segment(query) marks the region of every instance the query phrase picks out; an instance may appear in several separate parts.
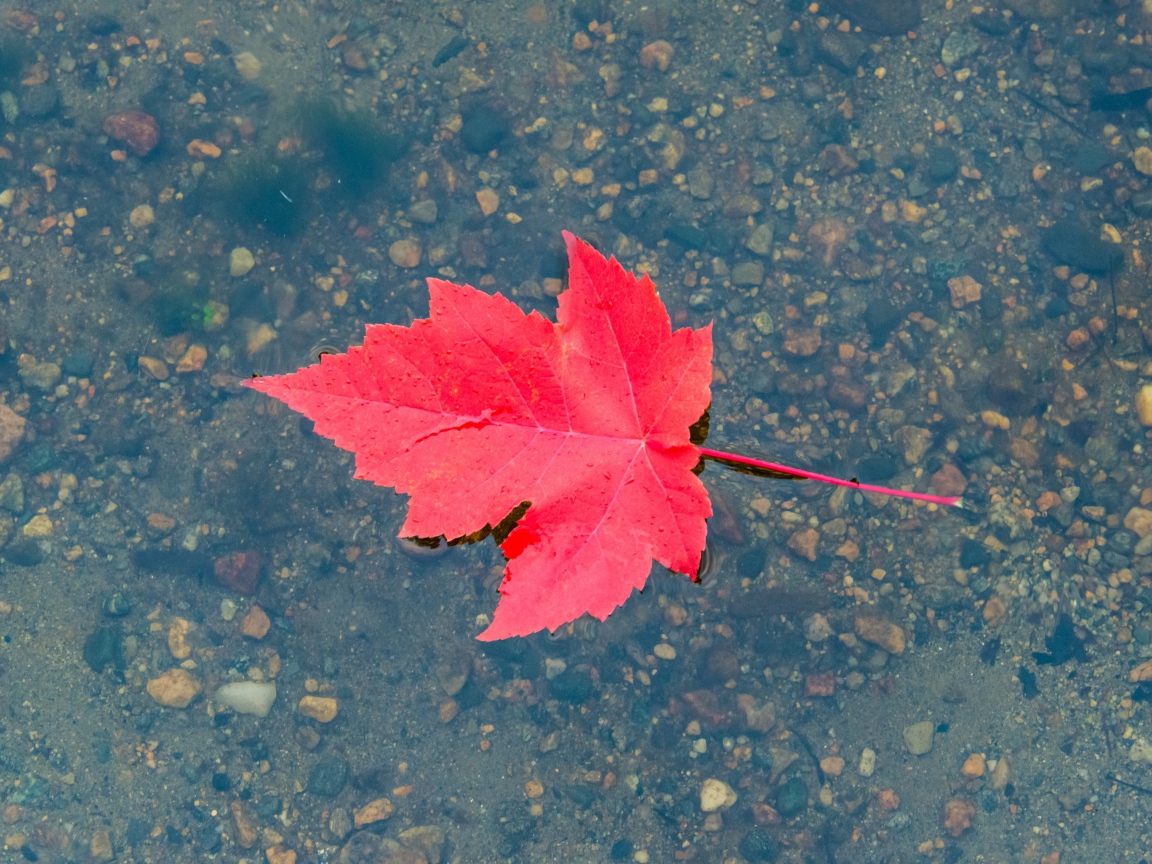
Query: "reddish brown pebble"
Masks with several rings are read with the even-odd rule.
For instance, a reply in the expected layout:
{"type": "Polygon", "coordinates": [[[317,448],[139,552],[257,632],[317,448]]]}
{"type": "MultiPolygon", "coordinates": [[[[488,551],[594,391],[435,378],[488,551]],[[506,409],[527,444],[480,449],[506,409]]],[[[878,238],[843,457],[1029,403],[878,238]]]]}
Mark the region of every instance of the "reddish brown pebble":
{"type": "Polygon", "coordinates": [[[754,820],[758,825],[765,826],[773,826],[778,825],[782,821],[778,811],[770,805],[758,802],[752,804],[752,811],[754,820]]]}
{"type": "Polygon", "coordinates": [[[835,677],[832,671],[816,674],[808,674],[805,679],[805,695],[809,697],[825,697],[832,696],[835,691],[835,677]]]}
{"type": "Polygon", "coordinates": [[[963,799],[956,798],[950,800],[944,805],[943,824],[946,831],[953,837],[959,837],[971,827],[975,809],[974,805],[963,799]]]}
{"type": "Polygon", "coordinates": [[[257,640],[263,639],[270,628],[270,619],[260,606],[253,606],[241,623],[241,633],[245,636],[257,640]]]}
{"type": "Polygon", "coordinates": [[[863,640],[882,648],[890,654],[899,655],[904,651],[905,643],[903,630],[895,624],[881,618],[861,615],[855,620],[855,634],[863,640]]]}
{"type": "Polygon", "coordinates": [[[261,570],[260,556],[256,553],[249,551],[228,554],[216,560],[214,566],[214,571],[217,582],[221,585],[244,595],[254,594],[259,582],[261,570]]]}
{"type": "Polygon", "coordinates": [[[967,480],[961,471],[954,465],[946,464],[933,475],[930,482],[934,493],[943,496],[960,496],[964,494],[967,484],[967,480]]]}
{"type": "Polygon", "coordinates": [[[820,536],[814,528],[806,528],[793,533],[787,543],[789,549],[810,561],[816,561],[820,536]]]}
{"type": "Polygon", "coordinates": [[[812,225],[807,234],[807,240],[812,250],[821,260],[826,267],[832,266],[848,243],[848,227],[843,221],[836,219],[824,219],[812,225]]]}
{"type": "Polygon", "coordinates": [[[877,802],[880,808],[887,812],[892,812],[898,809],[900,805],[900,799],[898,794],[891,788],[882,790],[878,793],[877,802]]]}
{"type": "Polygon", "coordinates": [[[728,720],[727,714],[721,709],[717,695],[710,690],[699,690],[685,693],[683,697],[690,707],[694,716],[712,726],[717,727],[725,725],[728,720]]]}
{"type": "Polygon", "coordinates": [[[110,115],[104,120],[103,127],[104,132],[115,140],[124,143],[135,155],[144,157],[154,149],[160,139],[160,131],[156,120],[150,115],[140,111],[127,111],[110,115]]]}
{"type": "Polygon", "coordinates": [[[1082,347],[1090,341],[1090,336],[1089,331],[1084,327],[1074,329],[1070,332],[1066,340],[1067,345],[1071,350],[1076,350],[1082,347]]]}

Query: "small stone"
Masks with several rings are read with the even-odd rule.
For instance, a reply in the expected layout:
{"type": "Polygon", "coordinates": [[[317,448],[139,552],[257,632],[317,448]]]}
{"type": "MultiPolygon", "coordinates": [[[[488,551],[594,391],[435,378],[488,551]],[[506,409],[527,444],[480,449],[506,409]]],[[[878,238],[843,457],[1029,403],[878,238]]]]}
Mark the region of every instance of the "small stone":
{"type": "Polygon", "coordinates": [[[1132,155],[1134,166],[1139,173],[1148,176],[1152,176],[1152,149],[1146,146],[1141,146],[1136,148],[1132,155]]]}
{"type": "Polygon", "coordinates": [[[237,712],[262,718],[267,716],[277,696],[277,688],[273,682],[239,681],[224,684],[215,691],[212,698],[218,704],[230,707],[237,712]]]}
{"type": "Polygon", "coordinates": [[[155,119],[151,115],[138,111],[128,111],[113,114],[106,117],[103,123],[103,131],[113,139],[122,143],[137,156],[144,157],[154,149],[160,138],[160,131],[155,119]]]}
{"type": "Polygon", "coordinates": [[[824,219],[812,225],[807,234],[807,240],[814,253],[820,258],[825,267],[831,267],[839,257],[841,253],[847,245],[849,237],[848,227],[843,221],[836,219],[824,219]]]}
{"type": "Polygon", "coordinates": [[[311,695],[303,696],[298,705],[299,712],[322,723],[328,723],[336,718],[338,711],[338,704],[336,699],[329,697],[322,697],[311,695]]]}
{"type": "Polygon", "coordinates": [[[538,779],[533,779],[525,782],[525,794],[527,798],[532,799],[541,798],[544,794],[544,786],[538,779]]]}
{"type": "Polygon", "coordinates": [[[1125,516],[1123,523],[1126,529],[1133,532],[1142,539],[1146,537],[1152,536],[1152,510],[1145,509],[1140,507],[1132,507],[1125,516]]]}
{"type": "Polygon", "coordinates": [[[276,844],[265,849],[265,853],[268,864],[296,864],[297,856],[295,851],[287,848],[282,844],[276,844]]]}
{"type": "Polygon", "coordinates": [[[262,65],[258,58],[250,52],[242,52],[234,56],[233,60],[235,68],[242,78],[247,81],[251,81],[255,80],[260,76],[262,65]]]}
{"type": "Polygon", "coordinates": [[[370,802],[363,807],[355,810],[353,821],[356,828],[388,819],[394,813],[394,807],[388,798],[379,798],[370,802]]]}
{"type": "Polygon", "coordinates": [[[746,193],[742,193],[733,196],[725,201],[722,208],[722,214],[727,218],[737,218],[742,219],[760,212],[762,205],[756,197],[746,193]]]}
{"type": "Polygon", "coordinates": [[[900,798],[893,789],[889,788],[880,791],[877,796],[877,803],[880,809],[885,812],[893,812],[899,809],[900,803],[900,798]]]}
{"type": "Polygon", "coordinates": [[[232,800],[230,808],[237,831],[236,842],[241,848],[248,849],[252,848],[259,838],[259,829],[244,803],[239,800],[232,800]]]}
{"type": "Polygon", "coordinates": [[[967,480],[959,468],[951,464],[946,464],[932,475],[930,482],[934,493],[941,496],[957,497],[963,495],[967,486],[967,480]]]}
{"type": "Polygon", "coordinates": [[[842,757],[836,756],[831,756],[820,760],[820,764],[821,768],[826,775],[834,777],[840,776],[843,771],[845,765],[845,761],[842,757]]]}
{"type": "Polygon", "coordinates": [[[953,837],[959,837],[972,826],[972,818],[976,812],[973,804],[967,800],[956,798],[948,801],[944,804],[943,824],[946,831],[953,837]]]}
{"type": "Polygon", "coordinates": [[[759,703],[751,694],[739,694],[737,701],[738,707],[743,710],[748,728],[756,732],[767,733],[775,723],[775,708],[772,702],[759,703]]]}
{"type": "Polygon", "coordinates": [[[151,225],[155,220],[153,208],[147,204],[141,204],[134,208],[129,215],[129,221],[131,226],[137,229],[144,229],[151,225]]]}
{"type": "Polygon", "coordinates": [[[53,390],[62,377],[62,371],[59,365],[49,362],[38,362],[29,358],[25,355],[19,364],[19,375],[26,385],[46,392],[53,390]]]}
{"type": "MultiPolygon", "coordinates": [[[[348,762],[340,758],[328,757],[320,760],[313,768],[309,775],[305,791],[323,798],[335,798],[341,791],[347,783],[349,768],[348,762]]],[[[318,735],[315,740],[319,741],[318,735]]]]}
{"type": "Polygon", "coordinates": [[[249,273],[253,268],[255,264],[255,260],[252,252],[247,247],[236,247],[230,252],[229,259],[229,271],[231,276],[237,278],[242,277],[249,273]]]}
{"type": "Polygon", "coordinates": [[[764,280],[764,265],[758,261],[737,263],[732,272],[732,284],[739,286],[760,286],[764,280]]]}
{"type": "Polygon", "coordinates": [[[51,518],[44,514],[38,514],[22,527],[22,533],[25,538],[36,539],[50,537],[53,532],[51,518]]]}
{"type": "Polygon", "coordinates": [[[1152,763],[1152,744],[1148,740],[1141,736],[1136,739],[1129,749],[1128,754],[1128,759],[1133,762],[1148,764],[1152,763]]]}
{"type": "Polygon", "coordinates": [[[444,829],[435,825],[419,825],[407,829],[399,833],[399,839],[406,847],[420,852],[427,860],[428,864],[440,864],[446,839],[444,829]]]}
{"type": "Polygon", "coordinates": [[[90,843],[90,857],[93,861],[100,862],[112,861],[115,858],[111,841],[110,832],[106,829],[102,829],[95,832],[90,843]]]}
{"type": "Polygon", "coordinates": [[[147,691],[154,700],[161,705],[172,708],[186,708],[200,692],[202,685],[186,670],[177,668],[168,670],[156,678],[149,680],[146,686],[147,691]]]}
{"type": "Polygon", "coordinates": [[[438,711],[440,722],[446,724],[451,722],[459,713],[459,704],[455,699],[449,698],[440,704],[438,711]]]}
{"type": "Polygon", "coordinates": [[[814,613],[805,622],[804,628],[805,638],[809,641],[818,643],[823,642],[830,638],[834,632],[826,617],[819,613],[814,613]]]}
{"type": "Polygon", "coordinates": [[[765,257],[771,255],[774,238],[774,227],[770,224],[766,223],[757,226],[751,234],[745,244],[746,247],[755,254],[765,257]]]}
{"type": "Polygon", "coordinates": [[[931,431],[925,428],[909,425],[905,425],[895,430],[892,436],[893,440],[903,448],[903,457],[906,465],[914,466],[920,463],[931,445],[932,435],[931,431]]]}
{"type": "Polygon", "coordinates": [[[353,826],[351,819],[347,811],[343,808],[335,808],[332,812],[328,824],[328,830],[341,841],[352,831],[353,826]]]}
{"type": "MultiPolygon", "coordinates": [[[[6,405],[0,403],[0,463],[7,461],[11,456],[23,437],[26,423],[25,419],[6,405]]],[[[23,488],[17,475],[9,474],[0,488],[0,501],[4,502],[1,506],[13,513],[17,513],[23,510],[23,488]],[[9,492],[7,488],[13,477],[16,477],[15,483],[19,486],[19,508],[15,510],[10,502],[15,502],[14,492],[9,492]]]]}
{"type": "Polygon", "coordinates": [[[176,366],[176,372],[179,374],[185,374],[202,370],[207,358],[207,351],[205,347],[197,344],[192,344],[180,358],[176,366]]]}
{"type": "Polygon", "coordinates": [[[863,615],[856,618],[854,629],[856,636],[872,644],[879,646],[890,654],[899,655],[903,653],[905,646],[904,631],[896,625],[884,619],[872,616],[863,615]]]}
{"type": "Polygon", "coordinates": [[[1137,392],[1135,399],[1135,409],[1140,423],[1146,427],[1152,427],[1152,384],[1144,384],[1137,392]]]}
{"type": "Polygon", "coordinates": [[[1091,335],[1087,328],[1079,327],[1070,331],[1065,341],[1070,350],[1077,350],[1083,347],[1089,343],[1091,339],[1091,335]]]}
{"type": "Polygon", "coordinates": [[[657,40],[644,46],[640,53],[640,62],[643,67],[648,68],[656,67],[662,72],[667,70],[675,50],[671,44],[663,40],[657,40]]]}
{"type": "Polygon", "coordinates": [[[669,661],[676,659],[677,654],[675,648],[670,644],[666,642],[659,642],[653,649],[653,654],[660,659],[669,661]]]}
{"type": "Polygon", "coordinates": [[[949,289],[953,308],[960,309],[972,303],[978,302],[981,298],[982,286],[970,276],[965,275],[949,279],[947,284],[949,289]]]}
{"type": "Polygon", "coordinates": [[[253,606],[241,622],[240,629],[242,635],[257,640],[263,639],[270,629],[271,623],[268,616],[260,606],[253,606]]]}
{"type": "Polygon", "coordinates": [[[810,527],[794,532],[786,543],[789,549],[810,561],[815,561],[817,557],[820,535],[816,529],[810,527]]]}
{"type": "Polygon", "coordinates": [[[422,250],[418,241],[410,239],[404,239],[393,242],[389,248],[389,256],[392,263],[398,267],[409,269],[417,267],[420,262],[422,250]]]}
{"type": "Polygon", "coordinates": [[[137,361],[138,367],[144,371],[148,376],[158,381],[166,381],[170,374],[167,364],[161,359],[144,356],[140,356],[137,361]]]}
{"type": "Polygon", "coordinates": [[[808,328],[789,328],[785,330],[784,348],[787,353],[797,356],[806,357],[811,356],[818,351],[822,343],[821,330],[815,326],[808,328]]]}
{"type": "Polygon", "coordinates": [[[985,603],[981,613],[986,625],[990,628],[998,627],[1005,619],[1007,615],[1007,606],[1005,602],[999,595],[993,594],[985,603]]]}
{"type": "Polygon", "coordinates": [[[862,750],[857,769],[858,774],[863,777],[871,777],[875,770],[877,754],[873,749],[867,747],[862,750]]]}
{"type": "Polygon", "coordinates": [[[258,554],[250,550],[226,555],[214,561],[214,575],[219,584],[244,595],[254,594],[259,582],[261,571],[261,562],[258,554]]]}
{"type": "Polygon", "coordinates": [[[1013,438],[1009,443],[1008,451],[1011,458],[1024,468],[1034,468],[1039,464],[1040,458],[1039,452],[1033,444],[1026,439],[1020,438],[1013,438]]]}
{"type": "Polygon", "coordinates": [[[718,779],[708,778],[703,783],[700,793],[700,807],[703,812],[709,813],[727,809],[736,803],[738,797],[736,792],[727,784],[718,779]]]}
{"type": "Polygon", "coordinates": [[[984,754],[980,753],[972,753],[967,758],[963,764],[961,770],[963,776],[970,779],[977,778],[983,776],[986,768],[986,760],[984,754]]]}
{"type": "Polygon", "coordinates": [[[902,733],[905,749],[912,755],[917,756],[926,754],[932,749],[935,731],[935,724],[930,721],[921,721],[904,728],[902,733]]]}
{"type": "Polygon", "coordinates": [[[474,194],[483,215],[490,216],[498,210],[500,202],[499,195],[492,188],[483,187],[474,194]]]}
{"type": "Polygon", "coordinates": [[[805,676],[805,697],[828,697],[835,694],[835,673],[831,671],[820,673],[810,673],[805,676]]]}
{"type": "Polygon", "coordinates": [[[411,205],[408,209],[407,213],[408,219],[425,224],[431,224],[435,223],[438,217],[438,207],[436,201],[432,199],[424,199],[411,205]]]}
{"type": "Polygon", "coordinates": [[[186,619],[178,617],[173,620],[168,632],[167,641],[170,652],[174,658],[183,660],[189,657],[191,653],[191,648],[187,642],[187,638],[192,628],[192,624],[186,619]]]}

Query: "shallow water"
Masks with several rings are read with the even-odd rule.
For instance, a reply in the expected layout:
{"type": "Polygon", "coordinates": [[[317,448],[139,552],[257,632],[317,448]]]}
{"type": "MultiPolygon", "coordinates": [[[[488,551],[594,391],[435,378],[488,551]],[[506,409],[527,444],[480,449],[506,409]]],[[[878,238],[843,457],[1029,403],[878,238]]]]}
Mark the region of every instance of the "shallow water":
{"type": "Polygon", "coordinates": [[[1,213],[0,496],[0,784],[8,859],[35,861],[683,861],[1140,860],[1149,835],[1148,659],[1152,656],[1152,486],[1144,451],[1152,410],[1145,295],[1150,121],[1138,99],[1101,98],[1152,84],[1145,16],[1133,5],[1014,0],[1003,7],[840,0],[840,4],[512,2],[158,4],[5,11],[0,51],[1,213]],[[564,272],[563,228],[654,278],[676,326],[714,324],[716,355],[708,445],[862,480],[965,496],[969,509],[951,512],[817,485],[763,480],[708,466],[703,478],[719,511],[700,584],[655,567],[646,588],[610,617],[494,644],[474,640],[495,608],[503,558],[492,540],[430,551],[396,544],[405,499],[353,478],[354,462],[285,407],[239,386],[251,374],[281,373],[362,338],[366,322],[406,324],[429,313],[425,276],[471,283],[554,319],[564,272]],[[220,685],[274,682],[277,698],[264,718],[213,701],[220,685]]]}

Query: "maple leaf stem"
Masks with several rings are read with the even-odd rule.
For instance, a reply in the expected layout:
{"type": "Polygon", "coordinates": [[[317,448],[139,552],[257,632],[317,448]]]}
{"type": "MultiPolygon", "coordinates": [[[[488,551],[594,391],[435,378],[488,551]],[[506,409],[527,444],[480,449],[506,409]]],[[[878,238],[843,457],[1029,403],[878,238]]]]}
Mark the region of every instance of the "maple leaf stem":
{"type": "Polygon", "coordinates": [[[772,476],[800,479],[809,479],[868,492],[948,506],[963,507],[962,497],[942,496],[925,493],[920,493],[863,483],[854,479],[847,480],[781,464],[706,448],[697,448],[704,458],[732,466],[758,469],[772,476]]]}

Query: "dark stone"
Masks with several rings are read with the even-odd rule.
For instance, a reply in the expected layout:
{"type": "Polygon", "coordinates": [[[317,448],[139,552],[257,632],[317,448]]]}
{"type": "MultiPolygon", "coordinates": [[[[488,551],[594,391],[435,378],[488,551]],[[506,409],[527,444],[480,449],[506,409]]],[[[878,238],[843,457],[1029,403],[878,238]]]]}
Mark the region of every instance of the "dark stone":
{"type": "Polygon", "coordinates": [[[200,845],[203,850],[212,855],[220,849],[222,842],[218,829],[215,825],[208,825],[200,832],[200,845]]]}
{"type": "Polygon", "coordinates": [[[1023,666],[1020,666],[1017,671],[1017,676],[1021,682],[1022,694],[1026,700],[1031,700],[1040,694],[1035,673],[1023,666]]]}
{"type": "Polygon", "coordinates": [[[85,25],[88,31],[93,34],[99,36],[105,36],[110,35],[121,30],[121,25],[117,19],[109,15],[99,13],[91,16],[86,20],[85,25]]]}
{"type": "Polygon", "coordinates": [[[213,566],[215,576],[218,583],[243,595],[254,594],[259,583],[262,567],[259,555],[251,550],[229,554],[217,559],[213,566]]]}
{"type": "Polygon", "coordinates": [[[121,633],[118,627],[104,626],[99,628],[90,635],[83,646],[82,655],[85,661],[96,674],[101,674],[108,665],[112,665],[115,670],[119,671],[124,669],[126,665],[121,648],[121,633]]]}
{"type": "Polygon", "coordinates": [[[1109,149],[1098,142],[1090,141],[1082,144],[1077,151],[1072,160],[1073,167],[1080,173],[1090,175],[1097,173],[1113,162],[1115,158],[1109,149]]]}
{"type": "Polygon", "coordinates": [[[595,802],[595,794],[593,790],[587,786],[583,785],[571,785],[564,790],[567,797],[579,808],[585,810],[590,809],[595,802]]]}
{"type": "Polygon", "coordinates": [[[990,553],[984,543],[968,538],[963,541],[959,554],[959,564],[961,568],[966,569],[985,566],[990,561],[990,553]]]}
{"type": "Polygon", "coordinates": [[[60,94],[58,89],[50,83],[38,86],[22,89],[19,98],[20,117],[32,121],[40,121],[48,119],[56,113],[60,104],[60,94]]]}
{"type": "Polygon", "coordinates": [[[1070,217],[1055,224],[1045,232],[1042,245],[1049,254],[1062,263],[1089,273],[1104,274],[1117,272],[1124,266],[1123,248],[1100,238],[1098,227],[1086,225],[1077,219],[1070,217]]]}
{"type": "Polygon", "coordinates": [[[793,777],[784,783],[777,792],[775,808],[784,818],[791,818],[799,815],[807,809],[808,803],[808,790],[805,781],[799,777],[793,777]]]}
{"type": "Polygon", "coordinates": [[[132,607],[130,600],[123,592],[115,592],[105,600],[102,606],[102,610],[105,615],[109,617],[116,618],[124,617],[131,613],[132,607]]]}
{"type": "Polygon", "coordinates": [[[215,790],[219,792],[228,792],[231,788],[231,780],[227,773],[223,772],[215,772],[212,777],[212,785],[215,790]]]}
{"type": "Polygon", "coordinates": [[[932,147],[928,154],[925,166],[925,170],[928,177],[933,183],[940,184],[948,182],[955,178],[959,170],[959,159],[955,151],[948,147],[932,147]]]}
{"type": "Polygon", "coordinates": [[[854,73],[867,50],[867,43],[857,36],[834,29],[828,29],[822,34],[818,43],[820,54],[832,65],[844,72],[850,74],[854,73]]]}
{"type": "Polygon", "coordinates": [[[664,239],[690,250],[698,250],[703,249],[707,242],[707,234],[701,229],[685,223],[672,223],[665,228],[662,235],[664,239]]]}
{"type": "Polygon", "coordinates": [[[1033,657],[1038,665],[1061,665],[1075,658],[1078,662],[1088,662],[1089,658],[1085,646],[1085,640],[1077,635],[1074,623],[1070,616],[1066,614],[1061,614],[1053,631],[1045,640],[1046,652],[1033,652],[1033,657]]]}
{"type": "Polygon", "coordinates": [[[472,106],[463,112],[462,119],[463,123],[460,134],[461,140],[467,150],[479,154],[485,154],[497,148],[511,132],[511,123],[502,113],[488,105],[481,103],[472,106]]]}
{"type": "Polygon", "coordinates": [[[746,833],[739,843],[738,850],[742,857],[753,864],[757,862],[775,862],[779,855],[780,847],[767,830],[763,828],[755,827],[746,833]]]}
{"type": "Polygon", "coordinates": [[[470,44],[470,40],[466,37],[462,35],[457,35],[441,48],[433,58],[432,65],[435,69],[459,55],[470,44]]]}
{"type": "Polygon", "coordinates": [[[323,798],[334,798],[344,787],[347,781],[349,769],[348,763],[342,759],[329,757],[321,759],[314,767],[310,773],[306,786],[306,791],[323,798]]]}
{"type": "Polygon", "coordinates": [[[1006,361],[995,366],[989,376],[987,383],[987,395],[999,410],[1010,416],[1027,416],[1036,413],[1041,400],[1040,388],[1032,373],[1014,361],[1006,361]]]}
{"type": "Polygon", "coordinates": [[[593,22],[605,23],[609,20],[611,14],[606,0],[576,0],[571,9],[571,13],[574,20],[583,27],[593,22]]]}
{"type": "Polygon", "coordinates": [[[3,551],[4,558],[7,562],[21,566],[30,567],[38,565],[43,559],[43,553],[38,543],[32,539],[19,539],[10,543],[3,551]]]}
{"type": "Polygon", "coordinates": [[[94,367],[94,358],[92,354],[83,352],[80,352],[66,356],[61,364],[61,369],[64,375],[79,378],[90,378],[94,367]]]}
{"type": "Polygon", "coordinates": [[[632,842],[625,838],[621,838],[613,843],[610,849],[609,855],[610,861],[623,861],[630,860],[633,855],[634,847],[632,842]]]}
{"type": "Polygon", "coordinates": [[[552,697],[567,701],[573,704],[581,704],[587,701],[593,695],[593,686],[590,676],[586,673],[568,669],[549,682],[549,692],[552,697]]]}
{"type": "Polygon", "coordinates": [[[991,36],[1004,36],[1011,32],[1012,25],[999,9],[991,8],[986,8],[981,14],[971,16],[969,20],[974,27],[984,33],[991,36]]]}
{"type": "Polygon", "coordinates": [[[892,331],[897,328],[904,317],[898,307],[886,298],[875,298],[867,304],[864,315],[866,328],[874,344],[878,346],[883,344],[892,331]]]}

